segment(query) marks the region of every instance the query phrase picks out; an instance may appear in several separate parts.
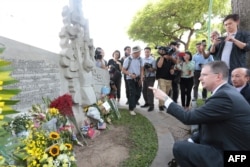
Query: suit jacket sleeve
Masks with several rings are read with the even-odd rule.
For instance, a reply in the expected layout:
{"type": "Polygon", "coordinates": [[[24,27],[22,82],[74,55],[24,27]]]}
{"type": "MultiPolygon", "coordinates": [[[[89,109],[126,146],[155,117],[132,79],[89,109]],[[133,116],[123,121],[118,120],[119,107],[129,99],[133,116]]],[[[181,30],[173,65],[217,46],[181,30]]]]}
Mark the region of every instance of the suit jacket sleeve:
{"type": "Polygon", "coordinates": [[[167,112],[175,117],[185,124],[189,125],[205,123],[211,123],[215,122],[222,121],[230,117],[230,112],[232,108],[232,100],[227,94],[223,93],[215,93],[217,94],[212,96],[206,101],[206,105],[204,105],[198,108],[189,111],[185,111],[182,107],[175,103],[171,103],[168,109],[167,108],[167,112]]]}
{"type": "Polygon", "coordinates": [[[249,104],[250,104],[250,86],[248,83],[241,91],[240,93],[242,94],[249,104]]]}

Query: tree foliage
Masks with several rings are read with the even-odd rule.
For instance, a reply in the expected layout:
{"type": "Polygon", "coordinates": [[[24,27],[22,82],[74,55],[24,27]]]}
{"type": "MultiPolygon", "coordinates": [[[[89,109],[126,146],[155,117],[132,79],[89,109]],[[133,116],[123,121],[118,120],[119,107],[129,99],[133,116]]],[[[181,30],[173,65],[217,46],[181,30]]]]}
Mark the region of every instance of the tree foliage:
{"type": "Polygon", "coordinates": [[[160,0],[156,2],[148,2],[142,10],[138,11],[134,17],[132,22],[128,30],[128,34],[131,39],[144,41],[146,43],[154,45],[161,44],[165,44],[172,40],[179,40],[185,47],[186,50],[190,43],[191,37],[195,34],[196,30],[194,28],[195,23],[201,23],[202,27],[201,32],[206,35],[207,23],[209,15],[208,13],[209,9],[209,2],[213,1],[211,18],[219,17],[225,15],[230,9],[230,5],[229,0],[224,1],[216,0],[191,0],[193,1],[177,0],[173,1],[169,0],[160,0]]]}

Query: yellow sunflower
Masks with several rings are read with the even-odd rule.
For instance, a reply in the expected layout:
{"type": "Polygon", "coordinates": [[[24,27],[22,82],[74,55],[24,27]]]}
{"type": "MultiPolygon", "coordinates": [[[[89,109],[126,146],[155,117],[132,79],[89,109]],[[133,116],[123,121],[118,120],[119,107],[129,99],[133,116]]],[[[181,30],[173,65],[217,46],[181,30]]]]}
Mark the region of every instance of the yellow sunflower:
{"type": "Polygon", "coordinates": [[[52,146],[51,146],[49,150],[49,154],[54,157],[58,155],[59,155],[60,150],[59,152],[59,146],[58,145],[54,145],[52,146]]]}
{"type": "Polygon", "coordinates": [[[49,134],[49,138],[52,139],[56,140],[60,138],[60,134],[56,132],[52,132],[49,134]]]}
{"type": "Polygon", "coordinates": [[[72,150],[72,144],[68,143],[63,144],[66,146],[68,150],[72,150]]]}
{"type": "Polygon", "coordinates": [[[59,114],[59,110],[56,108],[49,108],[49,113],[52,115],[58,115],[59,114]]]}

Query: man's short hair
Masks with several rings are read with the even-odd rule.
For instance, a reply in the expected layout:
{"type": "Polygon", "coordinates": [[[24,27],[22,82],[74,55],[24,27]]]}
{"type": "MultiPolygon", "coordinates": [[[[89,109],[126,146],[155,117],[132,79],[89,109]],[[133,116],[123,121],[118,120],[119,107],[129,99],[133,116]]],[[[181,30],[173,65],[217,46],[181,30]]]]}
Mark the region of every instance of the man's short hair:
{"type": "Polygon", "coordinates": [[[223,21],[223,23],[229,19],[231,19],[235,21],[235,22],[238,21],[239,21],[239,15],[237,14],[230,14],[226,16],[225,17],[223,21]]]}
{"type": "Polygon", "coordinates": [[[126,46],[124,49],[125,52],[128,48],[132,48],[130,46],[126,46]]]}
{"type": "Polygon", "coordinates": [[[220,33],[216,30],[214,30],[210,33],[213,34],[217,34],[215,35],[220,36],[220,33]]]}
{"type": "Polygon", "coordinates": [[[179,46],[181,44],[177,41],[172,41],[171,40],[170,45],[179,46]]]}
{"type": "Polygon", "coordinates": [[[224,61],[212,61],[214,62],[210,62],[208,63],[203,65],[203,67],[205,66],[209,66],[211,70],[211,72],[213,72],[215,74],[219,74],[220,72],[223,76],[223,78],[226,82],[228,80],[229,72],[228,67],[224,61]]]}
{"type": "Polygon", "coordinates": [[[151,48],[147,46],[147,47],[144,48],[145,51],[146,49],[151,51],[151,48]]]}

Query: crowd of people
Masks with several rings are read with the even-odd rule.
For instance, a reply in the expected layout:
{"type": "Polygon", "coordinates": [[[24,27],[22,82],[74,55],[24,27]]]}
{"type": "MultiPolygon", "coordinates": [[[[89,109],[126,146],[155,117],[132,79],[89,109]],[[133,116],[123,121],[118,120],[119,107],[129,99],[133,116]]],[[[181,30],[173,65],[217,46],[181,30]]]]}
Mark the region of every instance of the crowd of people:
{"type": "MultiPolygon", "coordinates": [[[[115,50],[112,55],[112,59],[106,61],[104,58],[104,51],[102,48],[98,47],[95,52],[96,66],[105,69],[109,70],[110,74],[111,95],[119,102],[121,97],[121,88],[122,78],[124,79],[125,87],[125,92],[127,100],[126,105],[127,103],[131,115],[137,115],[134,111],[136,105],[139,105],[139,100],[142,94],[145,103],[140,107],[147,108],[149,112],[154,110],[155,108],[153,93],[148,87],[153,86],[157,80],[158,87],[171,97],[176,104],[180,93],[181,106],[188,111],[191,107],[191,101],[196,101],[199,97],[200,76],[203,65],[215,61],[223,61],[227,64],[229,71],[228,83],[234,86],[246,96],[245,90],[248,85],[246,82],[241,82],[243,85],[234,84],[237,80],[235,75],[231,77],[233,70],[237,68],[246,68],[246,54],[250,49],[250,39],[249,32],[238,30],[239,18],[238,14],[229,14],[223,21],[226,32],[226,36],[221,36],[218,31],[212,31],[210,35],[211,39],[211,45],[207,47],[206,39],[196,43],[196,53],[193,54],[189,51],[180,52],[180,42],[176,41],[172,41],[166,46],[157,47],[159,56],[156,58],[151,53],[151,48],[147,46],[144,49],[144,57],[141,54],[142,49],[138,46],[131,47],[127,45],[124,49],[124,56],[121,56],[120,50],[115,50]]],[[[201,94],[201,98],[205,101],[208,97],[208,90],[202,87],[201,94]]],[[[159,100],[158,107],[160,111],[165,110],[164,101],[159,100]]],[[[246,73],[245,80],[248,80],[249,76],[249,69],[245,69],[246,73]]]]}
{"type": "Polygon", "coordinates": [[[192,125],[196,124],[200,127],[188,140],[176,142],[173,148],[174,157],[180,166],[190,167],[199,166],[207,167],[219,166],[223,166],[223,151],[227,150],[236,151],[250,150],[250,71],[246,66],[246,55],[250,48],[250,32],[239,30],[239,14],[229,14],[224,18],[223,23],[226,32],[225,35],[221,35],[216,31],[211,31],[211,44],[208,48],[205,40],[196,43],[196,51],[195,55],[188,51],[181,52],[179,49],[180,43],[177,41],[172,41],[166,46],[157,47],[157,52],[159,55],[156,59],[151,53],[151,47],[144,47],[144,57],[141,56],[142,47],[138,46],[131,47],[127,45],[124,49],[124,54],[123,58],[118,50],[114,51],[113,58],[106,62],[103,58],[103,51],[100,47],[96,49],[96,65],[101,68],[110,70],[111,81],[110,84],[114,87],[113,96],[119,102],[121,95],[121,82],[123,77],[124,79],[128,108],[131,115],[136,115],[135,109],[142,94],[145,103],[140,107],[147,108],[149,112],[154,111],[155,107],[154,101],[154,97],[159,100],[158,105],[160,111],[165,111],[178,119],[185,124],[192,125]],[[201,99],[205,101],[203,106],[196,108],[191,108],[191,100],[196,101],[199,97],[199,85],[202,84],[201,99]],[[158,83],[157,88],[154,88],[156,80],[158,83]],[[177,101],[180,93],[180,105],[177,101]],[[190,94],[193,90],[193,96],[190,94]]]}

